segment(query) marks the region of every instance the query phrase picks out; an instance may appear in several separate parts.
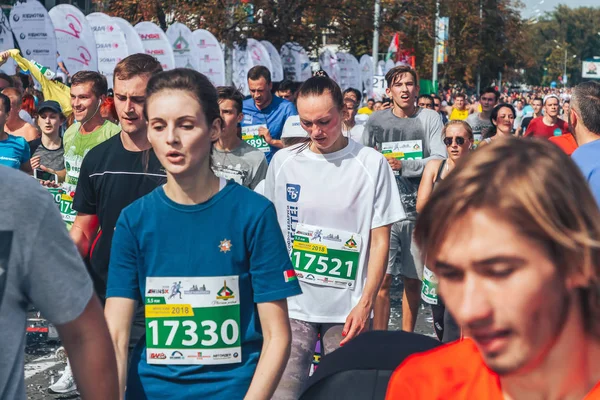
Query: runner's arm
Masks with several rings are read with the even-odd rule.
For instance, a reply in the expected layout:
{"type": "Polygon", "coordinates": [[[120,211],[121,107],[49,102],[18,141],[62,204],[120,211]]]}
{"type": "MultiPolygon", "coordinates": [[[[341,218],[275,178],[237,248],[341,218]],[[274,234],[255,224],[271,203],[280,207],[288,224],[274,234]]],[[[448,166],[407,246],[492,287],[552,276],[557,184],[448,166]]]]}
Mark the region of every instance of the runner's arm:
{"type": "Polygon", "coordinates": [[[70,235],[76,246],[81,256],[84,258],[88,256],[93,242],[96,238],[99,226],[99,221],[97,215],[90,214],[86,214],[78,212],[72,227],[70,231],[70,235]]]}
{"type": "Polygon", "coordinates": [[[260,358],[250,386],[244,399],[263,399],[267,400],[271,398],[278,385],[290,355],[291,335],[286,299],[271,302],[258,303],[257,307],[264,339],[260,358]]]}
{"type": "Polygon", "coordinates": [[[433,190],[434,182],[436,178],[436,173],[442,161],[440,160],[431,160],[426,166],[423,174],[421,182],[418,189],[416,209],[418,214],[421,212],[433,190]]]}
{"type": "Polygon", "coordinates": [[[93,294],[82,314],[74,320],[62,325],[56,325],[60,338],[68,354],[77,386],[82,398],[95,400],[116,399],[118,395],[118,386],[117,373],[114,353],[112,349],[110,337],[107,326],[102,314],[102,308],[95,294],[93,294]]]}
{"type": "Polygon", "coordinates": [[[116,357],[117,365],[119,388],[119,398],[123,400],[124,396],[127,378],[128,348],[132,321],[134,315],[137,301],[131,299],[118,297],[111,297],[107,299],[104,313],[116,357]]]}
{"type": "Polygon", "coordinates": [[[370,251],[366,281],[361,298],[358,303],[350,313],[346,320],[342,334],[344,337],[340,344],[342,346],[362,332],[368,327],[368,321],[386,270],[389,254],[389,249],[391,224],[371,229],[371,236],[370,251]]]}

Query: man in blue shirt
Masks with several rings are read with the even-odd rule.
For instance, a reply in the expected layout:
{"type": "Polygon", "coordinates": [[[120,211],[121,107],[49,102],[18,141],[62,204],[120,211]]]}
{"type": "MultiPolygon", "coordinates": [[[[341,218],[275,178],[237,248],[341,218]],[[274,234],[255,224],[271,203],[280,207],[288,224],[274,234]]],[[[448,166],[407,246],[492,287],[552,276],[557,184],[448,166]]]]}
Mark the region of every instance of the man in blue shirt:
{"type": "Polygon", "coordinates": [[[597,202],[600,206],[600,93],[600,83],[589,81],[580,84],[573,89],[570,110],[568,116],[569,129],[573,134],[579,146],[572,154],[572,158],[581,170],[588,183],[597,202]]]}
{"type": "Polygon", "coordinates": [[[284,146],[280,139],[284,124],[289,116],[297,115],[297,111],[293,103],[273,95],[271,91],[272,89],[271,74],[265,66],[255,66],[248,71],[248,86],[252,97],[243,101],[243,110],[244,118],[241,124],[242,130],[242,139],[254,147],[264,152],[268,163],[276,151],[284,146]]]}

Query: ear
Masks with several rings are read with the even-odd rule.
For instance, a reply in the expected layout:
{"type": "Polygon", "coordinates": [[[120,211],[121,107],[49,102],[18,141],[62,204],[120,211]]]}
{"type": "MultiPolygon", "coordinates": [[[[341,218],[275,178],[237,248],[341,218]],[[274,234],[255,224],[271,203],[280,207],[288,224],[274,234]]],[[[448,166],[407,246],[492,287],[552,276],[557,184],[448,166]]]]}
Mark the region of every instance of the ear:
{"type": "Polygon", "coordinates": [[[571,107],[568,112],[569,112],[569,120],[572,127],[575,128],[578,122],[578,116],[576,112],[574,111],[573,107],[571,107]]]}
{"type": "Polygon", "coordinates": [[[211,137],[211,142],[214,142],[218,140],[221,134],[222,128],[222,119],[220,118],[216,118],[213,122],[211,128],[210,139],[211,137]]]}
{"type": "Polygon", "coordinates": [[[271,81],[269,84],[269,91],[272,92],[273,84],[271,81]]]}
{"type": "Polygon", "coordinates": [[[240,112],[237,117],[237,121],[236,121],[238,124],[242,122],[244,116],[243,112],[240,112]]]}
{"type": "Polygon", "coordinates": [[[386,89],[386,94],[388,98],[392,98],[391,91],[389,87],[387,88],[386,89]]]}

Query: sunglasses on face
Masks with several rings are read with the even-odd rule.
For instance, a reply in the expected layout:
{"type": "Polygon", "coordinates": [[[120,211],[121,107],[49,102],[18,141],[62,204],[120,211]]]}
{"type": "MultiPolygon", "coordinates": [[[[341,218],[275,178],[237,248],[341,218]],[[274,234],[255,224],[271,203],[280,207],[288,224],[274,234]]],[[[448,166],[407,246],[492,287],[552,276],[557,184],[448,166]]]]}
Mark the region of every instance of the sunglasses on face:
{"type": "Polygon", "coordinates": [[[457,137],[451,138],[453,137],[447,137],[443,139],[443,143],[447,146],[451,146],[453,142],[454,138],[458,146],[462,146],[465,142],[465,139],[462,137],[457,137]]]}

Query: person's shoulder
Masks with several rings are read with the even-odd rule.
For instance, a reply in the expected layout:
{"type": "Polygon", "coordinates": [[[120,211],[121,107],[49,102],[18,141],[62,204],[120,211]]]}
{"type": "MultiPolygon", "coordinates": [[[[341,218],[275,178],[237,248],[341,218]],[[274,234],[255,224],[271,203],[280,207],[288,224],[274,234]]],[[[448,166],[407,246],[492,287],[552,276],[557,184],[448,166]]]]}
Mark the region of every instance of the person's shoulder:
{"type": "Polygon", "coordinates": [[[105,160],[107,155],[116,150],[117,150],[120,145],[122,148],[122,143],[118,134],[111,137],[95,146],[90,149],[84,158],[83,163],[89,165],[96,165],[101,164],[105,160]]]}
{"type": "Polygon", "coordinates": [[[21,146],[27,146],[28,144],[27,140],[24,137],[10,134],[8,134],[10,139],[14,142],[21,146]]]}
{"type": "Polygon", "coordinates": [[[281,149],[276,152],[271,159],[270,165],[277,167],[285,163],[290,159],[295,157],[307,150],[302,148],[304,146],[305,148],[307,144],[301,143],[286,147],[281,149]]]}
{"type": "MultiPolygon", "coordinates": [[[[261,218],[264,213],[268,208],[273,207],[273,203],[261,194],[254,191],[231,180],[229,180],[224,190],[228,190],[228,192],[224,198],[227,201],[221,206],[228,210],[230,215],[232,209],[239,209],[236,215],[241,216],[247,221],[254,221],[261,218]]],[[[236,222],[241,222],[236,216],[236,222]]]]}
{"type": "Polygon", "coordinates": [[[259,163],[266,159],[264,153],[260,150],[255,148],[247,143],[242,141],[240,145],[237,150],[238,150],[240,156],[242,156],[248,160],[252,162],[259,163]]]}
{"type": "Polygon", "coordinates": [[[254,99],[251,97],[248,98],[244,99],[242,103],[243,105],[243,110],[256,110],[254,99]]]}
{"type": "Polygon", "coordinates": [[[37,180],[19,170],[10,168],[4,166],[0,166],[0,187],[5,188],[10,188],[10,191],[2,191],[3,194],[0,195],[0,200],[7,210],[11,209],[6,204],[12,202],[21,206],[30,206],[34,209],[38,209],[40,204],[51,199],[48,191],[41,186],[37,180]]]}
{"type": "Polygon", "coordinates": [[[161,185],[149,193],[137,199],[123,209],[121,213],[122,217],[127,219],[131,225],[138,225],[140,222],[152,217],[154,205],[161,202],[159,191],[164,191],[161,185]]]}
{"type": "Polygon", "coordinates": [[[106,120],[102,128],[112,136],[115,135],[121,131],[121,128],[117,125],[113,123],[110,121],[106,120]]]}
{"type": "Polygon", "coordinates": [[[444,372],[455,371],[461,373],[451,374],[447,375],[463,379],[469,379],[469,372],[477,370],[482,366],[483,362],[474,343],[471,340],[467,339],[438,347],[434,349],[408,357],[396,370],[392,379],[397,383],[400,381],[409,380],[419,376],[441,377],[444,372]]]}
{"type": "Polygon", "coordinates": [[[388,119],[392,116],[392,109],[390,106],[390,108],[383,110],[374,111],[370,116],[368,121],[366,122],[369,124],[379,122],[388,119]]]}
{"type": "Polygon", "coordinates": [[[433,110],[425,108],[422,108],[420,112],[417,115],[417,117],[425,119],[441,120],[441,115],[437,112],[433,110]]]}

